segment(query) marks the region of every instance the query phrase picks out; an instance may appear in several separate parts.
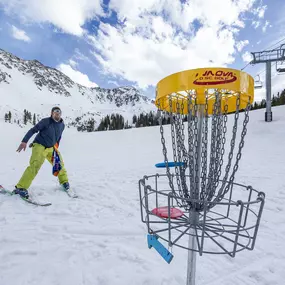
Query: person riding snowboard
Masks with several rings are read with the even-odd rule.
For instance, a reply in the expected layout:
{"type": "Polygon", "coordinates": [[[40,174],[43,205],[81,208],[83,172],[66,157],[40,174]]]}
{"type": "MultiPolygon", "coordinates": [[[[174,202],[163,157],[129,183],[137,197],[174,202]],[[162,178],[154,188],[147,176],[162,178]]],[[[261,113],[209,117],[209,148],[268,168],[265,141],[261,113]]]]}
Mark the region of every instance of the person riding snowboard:
{"type": "Polygon", "coordinates": [[[43,119],[27,132],[17,150],[17,152],[25,151],[29,140],[35,133],[38,133],[30,147],[32,147],[32,154],[30,160],[30,165],[26,169],[21,178],[15,187],[13,191],[14,194],[17,194],[26,199],[30,197],[27,189],[29,188],[45,160],[46,158],[52,165],[55,158],[55,153],[57,158],[60,162],[60,168],[53,172],[54,175],[58,177],[59,182],[67,192],[71,188],[68,181],[67,172],[64,166],[61,154],[58,150],[59,143],[63,132],[65,127],[63,120],[61,117],[61,109],[58,107],[53,107],[51,111],[51,116],[43,119]]]}

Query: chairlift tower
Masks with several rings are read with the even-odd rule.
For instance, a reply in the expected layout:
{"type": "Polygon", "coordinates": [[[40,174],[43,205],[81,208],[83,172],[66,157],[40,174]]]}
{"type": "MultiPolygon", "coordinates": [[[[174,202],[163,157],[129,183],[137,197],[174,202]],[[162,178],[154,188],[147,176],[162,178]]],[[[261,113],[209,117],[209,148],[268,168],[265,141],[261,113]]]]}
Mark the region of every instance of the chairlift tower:
{"type": "MultiPolygon", "coordinates": [[[[249,63],[255,65],[253,64],[265,63],[266,65],[266,105],[265,120],[266,122],[270,122],[272,121],[271,100],[271,63],[274,62],[280,62],[285,61],[285,44],[282,44],[280,47],[275,49],[258,52],[251,52],[251,53],[254,59],[249,63]]],[[[275,70],[279,73],[285,73],[285,68],[280,68],[275,70]]]]}

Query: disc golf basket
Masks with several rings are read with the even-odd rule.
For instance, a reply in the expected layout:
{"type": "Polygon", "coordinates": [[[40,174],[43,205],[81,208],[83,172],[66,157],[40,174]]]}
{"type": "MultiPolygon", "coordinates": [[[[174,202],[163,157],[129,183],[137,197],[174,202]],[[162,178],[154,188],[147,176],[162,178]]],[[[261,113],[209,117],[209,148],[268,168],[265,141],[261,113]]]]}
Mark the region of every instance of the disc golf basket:
{"type": "Polygon", "coordinates": [[[197,252],[201,256],[205,254],[226,254],[234,258],[236,253],[246,249],[253,251],[255,244],[265,199],[265,194],[256,190],[252,187],[234,182],[242,154],[249,118],[249,111],[254,95],[254,79],[246,73],[234,69],[216,68],[203,68],[175,73],[161,80],[157,85],[155,103],[158,108],[162,148],[164,162],[155,165],[159,168],[165,168],[166,172],[143,177],[139,182],[140,205],[142,222],[146,224],[148,232],[147,240],[149,248],[154,247],[169,264],[172,260],[173,256],[169,249],[175,246],[188,250],[187,284],[195,285],[196,259],[197,252]],[[163,121],[168,120],[169,124],[163,125],[163,121]],[[159,239],[169,247],[167,248],[161,243],[159,239]],[[170,156],[174,161],[169,161],[170,156]]]}

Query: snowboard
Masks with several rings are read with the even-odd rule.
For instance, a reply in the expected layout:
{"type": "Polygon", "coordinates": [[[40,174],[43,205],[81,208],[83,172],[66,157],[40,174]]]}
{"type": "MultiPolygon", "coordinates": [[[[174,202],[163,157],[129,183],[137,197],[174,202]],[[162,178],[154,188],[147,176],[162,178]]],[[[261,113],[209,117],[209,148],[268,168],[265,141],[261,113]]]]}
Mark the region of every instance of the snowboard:
{"type": "Polygon", "coordinates": [[[78,196],[71,188],[68,190],[66,190],[62,185],[60,186],[62,191],[66,193],[69,197],[74,198],[78,198],[78,196]]]}
{"type": "Polygon", "coordinates": [[[43,206],[43,207],[52,205],[53,204],[48,202],[46,203],[42,202],[38,202],[29,197],[30,198],[26,199],[22,197],[19,195],[13,193],[12,191],[5,188],[1,185],[0,186],[0,193],[2,194],[6,194],[12,196],[16,195],[18,196],[24,201],[31,204],[38,206],[43,206]]]}

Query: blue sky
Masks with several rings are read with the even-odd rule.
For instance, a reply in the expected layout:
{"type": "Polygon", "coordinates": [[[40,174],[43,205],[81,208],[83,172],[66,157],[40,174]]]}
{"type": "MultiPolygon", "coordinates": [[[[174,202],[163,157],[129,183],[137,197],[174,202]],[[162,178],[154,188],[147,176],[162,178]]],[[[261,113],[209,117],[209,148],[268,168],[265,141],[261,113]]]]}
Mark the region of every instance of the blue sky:
{"type": "MultiPolygon", "coordinates": [[[[154,97],[155,84],[164,77],[172,73],[187,69],[209,66],[226,66],[238,69],[243,68],[249,59],[249,52],[263,50],[285,37],[285,19],[281,12],[285,10],[284,0],[234,0],[222,0],[218,1],[208,0],[147,0],[143,1],[123,0],[94,1],[78,0],[0,0],[0,47],[24,59],[37,59],[46,65],[60,69],[74,80],[84,85],[110,88],[126,85],[133,85],[150,97],[154,97]]],[[[254,76],[263,70],[264,66],[249,66],[244,70],[254,76]]],[[[280,77],[276,77],[276,88],[282,88],[280,77]]],[[[259,94],[260,98],[264,96],[262,89],[259,94]]],[[[263,71],[261,78],[265,77],[263,71]]]]}

